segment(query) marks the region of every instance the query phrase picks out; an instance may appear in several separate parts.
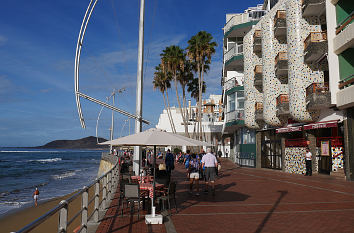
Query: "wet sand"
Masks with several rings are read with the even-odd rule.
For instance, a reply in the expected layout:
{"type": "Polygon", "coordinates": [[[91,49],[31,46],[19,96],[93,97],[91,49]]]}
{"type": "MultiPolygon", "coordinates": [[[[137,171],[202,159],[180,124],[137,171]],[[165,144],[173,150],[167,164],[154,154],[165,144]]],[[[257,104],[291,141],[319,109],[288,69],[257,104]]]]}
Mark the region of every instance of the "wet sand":
{"type": "MultiPolygon", "coordinates": [[[[33,206],[28,207],[17,210],[10,213],[0,218],[0,233],[6,233],[13,232],[17,231],[46,213],[53,208],[58,205],[61,200],[65,200],[77,192],[75,192],[61,197],[54,198],[48,201],[40,202],[36,208],[33,201],[33,206]]],[[[58,232],[58,213],[57,213],[50,217],[43,223],[32,231],[36,233],[43,233],[58,232]]],[[[78,212],[81,206],[81,195],[69,204],[68,219],[70,219],[74,214],[78,212]]],[[[67,232],[71,232],[81,224],[81,214],[68,228],[67,232]]],[[[89,191],[89,200],[94,196],[93,187],[89,191]]],[[[93,207],[89,205],[89,216],[91,212],[93,207]]]]}

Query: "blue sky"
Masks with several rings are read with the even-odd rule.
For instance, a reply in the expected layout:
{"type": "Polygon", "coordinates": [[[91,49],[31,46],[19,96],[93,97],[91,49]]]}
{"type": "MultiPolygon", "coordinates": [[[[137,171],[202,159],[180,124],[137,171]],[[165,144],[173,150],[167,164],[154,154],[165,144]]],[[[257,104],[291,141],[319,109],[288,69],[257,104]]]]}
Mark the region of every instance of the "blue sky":
{"type": "MultiPolygon", "coordinates": [[[[2,0],[0,6],[0,146],[38,146],[57,139],[76,139],[96,134],[96,122],[101,106],[82,99],[83,111],[87,128],[82,130],[77,114],[74,93],[74,63],[76,43],[82,19],[89,2],[88,0],[47,0],[2,0]]],[[[220,82],[222,65],[222,27],[225,25],[225,13],[239,13],[248,7],[261,3],[261,0],[236,1],[222,0],[217,1],[185,0],[145,0],[145,33],[143,117],[152,123],[144,128],[154,127],[163,108],[162,95],[157,91],[153,91],[152,82],[154,67],[160,63],[159,55],[164,48],[171,45],[178,45],[185,49],[188,40],[200,30],[204,30],[212,34],[218,45],[212,62],[211,69],[206,77],[207,87],[206,97],[210,94],[221,94],[220,82]]],[[[80,70],[80,90],[93,97],[104,101],[114,88],[126,87],[126,91],[116,97],[117,106],[135,114],[135,93],[137,62],[139,0],[99,0],[88,27],[82,52],[80,70]]],[[[110,110],[103,110],[98,126],[98,136],[109,138],[110,110]]],[[[127,118],[115,113],[115,137],[128,135],[128,123],[124,123],[127,118]]],[[[134,121],[130,120],[131,132],[134,132],[134,121]]],[[[172,105],[177,105],[176,100],[171,98],[172,105]]],[[[175,96],[172,91],[170,97],[175,96]]]]}

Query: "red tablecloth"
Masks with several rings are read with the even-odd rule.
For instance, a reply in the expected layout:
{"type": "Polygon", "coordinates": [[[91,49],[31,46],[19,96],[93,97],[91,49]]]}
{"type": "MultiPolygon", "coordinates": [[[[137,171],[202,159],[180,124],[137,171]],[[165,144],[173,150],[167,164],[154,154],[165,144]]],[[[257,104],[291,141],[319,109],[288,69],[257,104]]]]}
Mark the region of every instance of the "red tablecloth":
{"type": "MultiPolygon", "coordinates": [[[[153,184],[151,183],[143,183],[139,185],[141,191],[142,190],[148,190],[149,192],[149,197],[152,198],[154,197],[153,188],[153,184]]],[[[157,190],[162,188],[165,186],[162,184],[155,184],[155,190],[157,190]]]]}
{"type": "MultiPolygon", "coordinates": [[[[153,176],[142,176],[144,181],[144,183],[148,183],[153,181],[153,176]]],[[[131,176],[131,180],[135,181],[139,181],[140,183],[141,179],[141,176],[131,176]]]]}

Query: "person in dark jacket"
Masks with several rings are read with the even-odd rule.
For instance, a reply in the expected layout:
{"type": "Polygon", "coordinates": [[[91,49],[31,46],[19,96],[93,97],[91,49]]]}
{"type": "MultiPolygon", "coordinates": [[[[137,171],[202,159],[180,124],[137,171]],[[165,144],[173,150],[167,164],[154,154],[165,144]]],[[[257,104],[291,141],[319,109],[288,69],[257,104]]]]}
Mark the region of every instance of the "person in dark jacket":
{"type": "Polygon", "coordinates": [[[172,170],[174,169],[174,157],[173,155],[170,151],[170,149],[168,149],[166,155],[165,159],[166,169],[167,173],[170,175],[172,170]]]}

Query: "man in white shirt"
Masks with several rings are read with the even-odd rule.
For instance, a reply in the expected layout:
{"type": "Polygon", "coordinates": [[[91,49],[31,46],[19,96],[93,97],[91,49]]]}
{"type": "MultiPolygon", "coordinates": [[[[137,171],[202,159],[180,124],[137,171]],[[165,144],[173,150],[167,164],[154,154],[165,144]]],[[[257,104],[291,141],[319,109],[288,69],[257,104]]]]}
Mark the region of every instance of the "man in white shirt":
{"type": "Polygon", "coordinates": [[[305,160],[306,162],[306,172],[305,176],[312,176],[312,154],[309,149],[310,148],[306,148],[305,160]]]}
{"type": "Polygon", "coordinates": [[[203,156],[202,160],[201,161],[203,169],[205,166],[206,186],[205,192],[208,192],[209,186],[209,181],[210,181],[212,188],[212,194],[215,195],[215,177],[216,169],[218,165],[216,158],[211,152],[211,150],[209,147],[207,150],[207,154],[203,156]]]}

